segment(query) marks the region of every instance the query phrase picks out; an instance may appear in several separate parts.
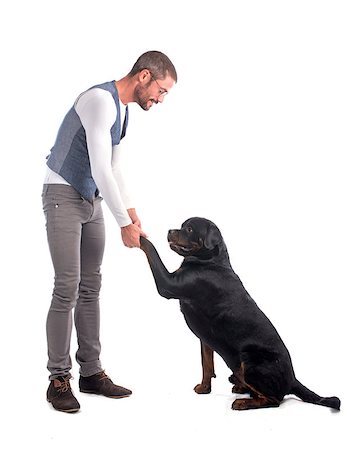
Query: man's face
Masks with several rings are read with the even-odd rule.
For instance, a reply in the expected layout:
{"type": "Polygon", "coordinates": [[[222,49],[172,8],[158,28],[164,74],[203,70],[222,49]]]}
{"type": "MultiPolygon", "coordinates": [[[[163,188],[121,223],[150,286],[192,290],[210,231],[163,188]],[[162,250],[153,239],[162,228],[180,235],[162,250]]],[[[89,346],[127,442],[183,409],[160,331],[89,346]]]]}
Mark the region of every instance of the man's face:
{"type": "Polygon", "coordinates": [[[173,79],[169,76],[162,80],[154,78],[150,71],[145,71],[145,73],[141,73],[140,80],[139,84],[135,87],[134,94],[135,102],[139,104],[140,107],[146,111],[148,111],[154,103],[163,102],[164,98],[168,93],[175,83],[173,79]]]}

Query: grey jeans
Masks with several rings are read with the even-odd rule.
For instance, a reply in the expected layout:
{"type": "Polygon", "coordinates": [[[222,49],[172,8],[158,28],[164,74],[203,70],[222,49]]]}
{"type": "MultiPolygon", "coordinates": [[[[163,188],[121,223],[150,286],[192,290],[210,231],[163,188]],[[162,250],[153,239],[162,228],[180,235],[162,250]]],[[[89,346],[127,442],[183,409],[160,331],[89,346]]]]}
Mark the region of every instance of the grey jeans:
{"type": "Polygon", "coordinates": [[[54,268],[55,278],[52,299],[47,318],[48,368],[51,380],[61,376],[70,376],[72,365],[70,354],[70,346],[73,323],[73,310],[78,342],[78,349],[76,353],[76,359],[80,366],[80,374],[85,377],[101,372],[99,328],[100,324],[99,295],[101,284],[101,277],[100,268],[102,261],[105,243],[105,231],[103,214],[101,206],[101,196],[90,202],[82,198],[78,192],[71,186],[56,184],[45,184],[42,196],[49,247],[54,268]]]}

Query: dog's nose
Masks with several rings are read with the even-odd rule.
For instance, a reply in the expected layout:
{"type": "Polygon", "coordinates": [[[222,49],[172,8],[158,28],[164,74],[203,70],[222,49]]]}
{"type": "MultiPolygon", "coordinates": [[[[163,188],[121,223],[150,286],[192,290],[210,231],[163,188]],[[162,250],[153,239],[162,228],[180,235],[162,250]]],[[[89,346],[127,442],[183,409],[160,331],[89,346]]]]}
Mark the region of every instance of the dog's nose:
{"type": "Polygon", "coordinates": [[[173,240],[177,237],[178,231],[179,230],[169,230],[168,233],[168,241],[172,241],[173,240]]]}

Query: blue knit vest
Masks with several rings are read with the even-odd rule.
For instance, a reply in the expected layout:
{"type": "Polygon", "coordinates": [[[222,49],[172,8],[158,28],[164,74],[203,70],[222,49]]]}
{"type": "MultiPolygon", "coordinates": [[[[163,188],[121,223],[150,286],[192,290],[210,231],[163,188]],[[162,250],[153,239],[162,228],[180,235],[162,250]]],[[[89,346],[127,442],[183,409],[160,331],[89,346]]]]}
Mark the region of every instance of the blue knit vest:
{"type": "MultiPolygon", "coordinates": [[[[91,169],[86,139],[86,134],[79,117],[73,105],[66,115],[59,129],[55,143],[47,159],[47,164],[49,168],[60,175],[86,199],[91,201],[99,192],[91,173],[91,169]]],[[[118,93],[114,81],[110,81],[90,88],[101,88],[111,93],[116,105],[116,119],[111,129],[111,153],[113,145],[118,145],[121,139],[125,136],[128,123],[128,106],[126,109],[126,113],[121,134],[121,123],[119,99],[118,93]]]]}

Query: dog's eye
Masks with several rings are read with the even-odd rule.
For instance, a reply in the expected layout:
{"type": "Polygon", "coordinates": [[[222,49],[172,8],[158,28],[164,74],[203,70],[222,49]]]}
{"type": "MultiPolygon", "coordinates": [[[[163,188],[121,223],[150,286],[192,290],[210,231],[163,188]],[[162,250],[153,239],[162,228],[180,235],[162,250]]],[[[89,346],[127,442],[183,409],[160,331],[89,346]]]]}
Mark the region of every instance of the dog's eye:
{"type": "Polygon", "coordinates": [[[190,227],[187,227],[187,231],[188,233],[192,233],[193,231],[194,230],[190,227]]]}

